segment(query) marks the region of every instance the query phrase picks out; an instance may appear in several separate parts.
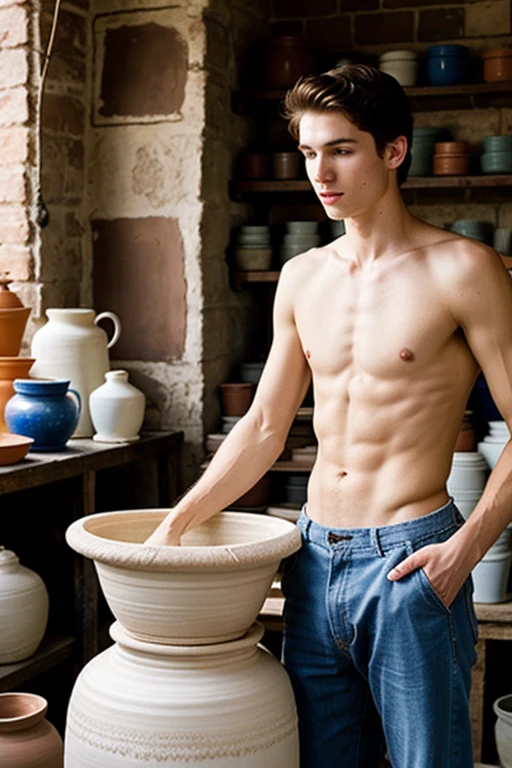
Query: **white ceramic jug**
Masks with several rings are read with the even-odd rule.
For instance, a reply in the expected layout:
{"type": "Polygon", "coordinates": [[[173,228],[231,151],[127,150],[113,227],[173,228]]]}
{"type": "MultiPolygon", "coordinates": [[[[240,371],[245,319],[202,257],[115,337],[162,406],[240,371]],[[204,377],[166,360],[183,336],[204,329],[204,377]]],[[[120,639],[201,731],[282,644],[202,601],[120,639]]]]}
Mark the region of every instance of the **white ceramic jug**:
{"type": "Polygon", "coordinates": [[[128,381],[128,372],[124,370],[113,370],[105,374],[106,382],[90,395],[89,405],[91,418],[96,432],[93,437],[94,441],[111,443],[126,442],[133,442],[139,439],[139,431],[143,423],[145,408],[145,395],[128,381]]]}
{"type": "Polygon", "coordinates": [[[10,664],[27,658],[35,652],[43,637],[47,626],[49,601],[47,590],[40,576],[33,571],[21,565],[17,556],[11,551],[0,548],[0,664],[10,664]]]}
{"type": "Polygon", "coordinates": [[[89,398],[91,393],[103,384],[106,373],[110,367],[108,350],[118,341],[121,331],[120,319],[113,312],[103,312],[97,315],[93,309],[47,309],[48,322],[35,333],[32,342],[32,356],[36,361],[31,370],[31,376],[41,378],[59,378],[70,379],[72,388],[79,392],[82,404],[81,415],[76,429],[72,437],[92,437],[94,431],[89,410],[89,398]],[[110,341],[104,330],[96,325],[104,318],[110,318],[114,325],[114,332],[110,341]]]}

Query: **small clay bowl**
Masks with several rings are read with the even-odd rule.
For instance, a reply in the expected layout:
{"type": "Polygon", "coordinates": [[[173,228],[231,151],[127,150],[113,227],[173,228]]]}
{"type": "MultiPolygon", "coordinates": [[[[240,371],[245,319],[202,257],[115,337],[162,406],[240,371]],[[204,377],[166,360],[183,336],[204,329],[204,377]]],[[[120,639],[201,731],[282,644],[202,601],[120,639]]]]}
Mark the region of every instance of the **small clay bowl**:
{"type": "Polygon", "coordinates": [[[34,441],[32,438],[21,435],[6,433],[0,434],[0,465],[2,466],[14,464],[20,461],[25,457],[34,441]]]}
{"type": "Polygon", "coordinates": [[[435,155],[451,155],[468,154],[468,145],[466,141],[450,141],[446,142],[435,142],[435,155]]]}
{"type": "Polygon", "coordinates": [[[465,175],[470,173],[470,155],[466,154],[452,155],[435,155],[433,157],[433,175],[465,175]]]}

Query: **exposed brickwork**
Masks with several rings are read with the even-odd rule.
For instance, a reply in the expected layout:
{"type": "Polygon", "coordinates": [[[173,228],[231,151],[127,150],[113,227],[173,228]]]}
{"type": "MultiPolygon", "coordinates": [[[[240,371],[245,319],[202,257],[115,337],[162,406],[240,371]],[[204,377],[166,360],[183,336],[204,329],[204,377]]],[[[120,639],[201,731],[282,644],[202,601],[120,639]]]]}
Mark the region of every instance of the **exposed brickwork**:
{"type": "Polygon", "coordinates": [[[402,43],[414,41],[414,14],[410,11],[396,11],[387,13],[357,14],[355,20],[355,42],[362,45],[368,45],[384,43],[402,43]]]}
{"type": "Polygon", "coordinates": [[[440,8],[436,9],[420,11],[418,31],[418,41],[423,42],[437,42],[445,40],[452,40],[464,37],[464,26],[465,14],[464,9],[458,8],[447,9],[440,8]]]}
{"type": "Polygon", "coordinates": [[[30,279],[31,275],[32,254],[31,253],[31,248],[8,244],[0,245],[0,274],[6,275],[15,281],[26,281],[30,279]]]}
{"type": "Polygon", "coordinates": [[[308,0],[275,0],[274,7],[274,13],[276,18],[312,17],[329,16],[335,14],[337,10],[337,4],[336,0],[315,0],[315,3],[308,0]]]}
{"type": "Polygon", "coordinates": [[[0,203],[27,203],[26,173],[24,165],[13,165],[11,166],[4,166],[0,167],[0,203]]]}
{"type": "Polygon", "coordinates": [[[0,166],[22,164],[29,160],[29,131],[28,127],[18,126],[13,126],[9,127],[4,127],[0,132],[0,166]]]}
{"type": "Polygon", "coordinates": [[[0,9],[0,47],[5,48],[14,47],[25,44],[28,40],[28,22],[27,7],[19,5],[15,5],[10,7],[0,9]]]}
{"type": "Polygon", "coordinates": [[[382,0],[382,6],[384,9],[409,8],[418,8],[430,6],[440,6],[446,8],[453,5],[464,5],[468,0],[448,0],[448,3],[443,4],[438,0],[382,0]]]}
{"type": "Polygon", "coordinates": [[[17,124],[24,124],[27,120],[29,115],[28,100],[28,93],[26,88],[22,87],[18,87],[0,91],[0,126],[5,126],[17,124]]]}
{"type": "Polygon", "coordinates": [[[28,210],[21,204],[16,205],[0,205],[0,243],[18,244],[27,245],[30,235],[30,226],[28,214],[28,210]]]}
{"type": "Polygon", "coordinates": [[[359,12],[364,11],[376,10],[380,7],[379,4],[379,0],[342,0],[342,11],[357,11],[359,12]]]}
{"type": "Polygon", "coordinates": [[[4,49],[0,51],[0,89],[10,88],[15,86],[27,84],[28,76],[28,64],[26,52],[22,49],[4,49]]]}
{"type": "Polygon", "coordinates": [[[63,133],[73,136],[82,136],[84,131],[85,110],[83,102],[79,99],[62,94],[46,93],[43,100],[43,110],[42,119],[46,130],[50,130],[56,133],[63,133]]]}
{"type": "Polygon", "coordinates": [[[334,18],[330,18],[326,24],[326,20],[312,19],[307,21],[306,26],[306,35],[316,49],[323,52],[336,52],[346,47],[350,46],[352,37],[351,26],[351,18],[349,14],[342,14],[334,18]]]}

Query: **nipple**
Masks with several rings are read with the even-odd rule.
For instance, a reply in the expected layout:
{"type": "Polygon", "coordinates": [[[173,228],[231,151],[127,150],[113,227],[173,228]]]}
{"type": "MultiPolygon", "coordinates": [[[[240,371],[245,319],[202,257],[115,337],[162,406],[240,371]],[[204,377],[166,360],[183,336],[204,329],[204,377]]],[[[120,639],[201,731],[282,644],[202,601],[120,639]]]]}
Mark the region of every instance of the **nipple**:
{"type": "Polygon", "coordinates": [[[306,349],[305,351],[305,355],[308,360],[310,359],[311,355],[311,353],[309,349],[306,349]]]}
{"type": "Polygon", "coordinates": [[[404,361],[409,362],[414,360],[414,353],[408,348],[403,348],[400,352],[399,354],[400,358],[404,361]]]}

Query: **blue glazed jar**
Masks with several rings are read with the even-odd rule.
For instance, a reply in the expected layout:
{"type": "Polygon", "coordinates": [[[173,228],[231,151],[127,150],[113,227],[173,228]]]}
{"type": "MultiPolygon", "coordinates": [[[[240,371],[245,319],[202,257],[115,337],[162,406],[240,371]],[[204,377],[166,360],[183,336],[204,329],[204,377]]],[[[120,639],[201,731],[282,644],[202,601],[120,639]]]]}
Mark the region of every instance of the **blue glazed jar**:
{"type": "Polygon", "coordinates": [[[16,379],[13,383],[15,393],[6,404],[4,413],[5,421],[10,432],[33,438],[34,442],[31,447],[31,451],[59,452],[65,450],[67,442],[77,425],[81,409],[80,395],[74,390],[68,388],[71,381],[62,379],[55,380],[16,379]]]}
{"type": "Polygon", "coordinates": [[[469,82],[470,72],[470,66],[469,49],[465,46],[454,44],[448,45],[435,45],[427,48],[427,53],[426,66],[428,82],[430,86],[445,86],[463,84],[469,82]]]}

